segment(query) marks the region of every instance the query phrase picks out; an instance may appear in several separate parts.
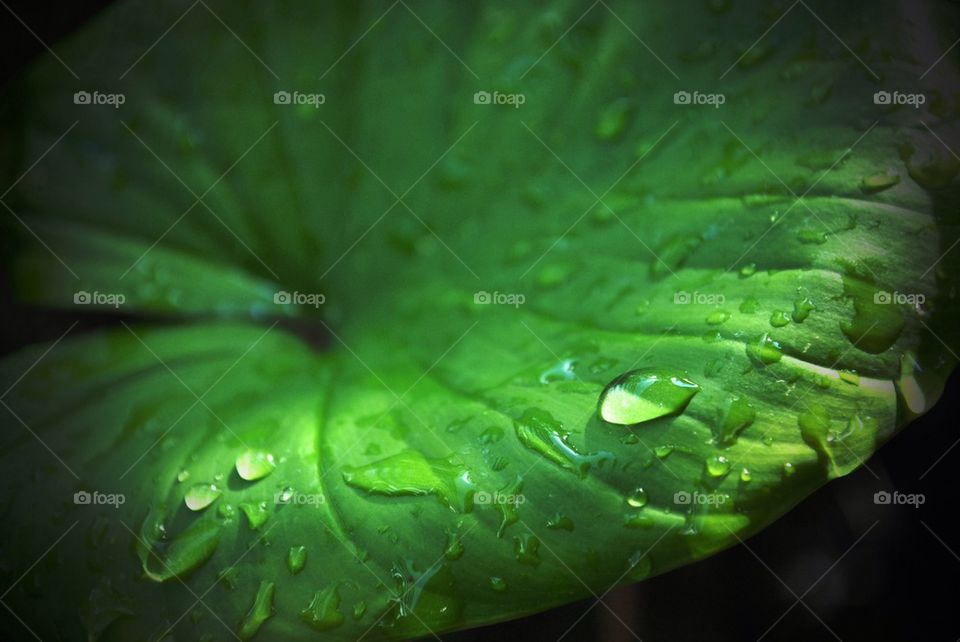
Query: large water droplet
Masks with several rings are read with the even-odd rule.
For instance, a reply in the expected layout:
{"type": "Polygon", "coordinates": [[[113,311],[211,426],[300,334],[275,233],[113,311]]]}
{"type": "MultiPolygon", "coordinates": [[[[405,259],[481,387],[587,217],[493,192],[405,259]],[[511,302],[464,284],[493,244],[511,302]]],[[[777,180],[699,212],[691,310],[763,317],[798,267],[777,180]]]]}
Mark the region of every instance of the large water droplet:
{"type": "Polygon", "coordinates": [[[599,405],[601,418],[610,423],[621,425],[634,425],[664,416],[682,412],[694,395],[700,391],[700,387],[695,383],[681,376],[663,369],[640,369],[627,372],[610,382],[600,395],[599,405]]]}
{"type": "Polygon", "coordinates": [[[241,478],[248,481],[258,480],[270,474],[276,467],[273,455],[263,450],[250,449],[245,451],[238,456],[235,462],[235,466],[238,473],[241,478]]]}
{"type": "Polygon", "coordinates": [[[273,582],[263,580],[260,584],[252,605],[242,621],[237,633],[241,640],[248,640],[254,637],[264,622],[273,615],[273,606],[274,586],[273,582]]]}
{"type": "Polygon", "coordinates": [[[184,499],[186,506],[193,511],[199,511],[204,509],[211,505],[214,501],[222,495],[222,491],[214,484],[206,484],[202,483],[191,486],[185,494],[184,499]]]}
{"type": "Polygon", "coordinates": [[[473,506],[473,497],[475,490],[470,474],[455,457],[430,459],[413,450],[405,450],[397,454],[363,466],[344,466],[342,474],[344,481],[350,485],[373,494],[392,496],[412,496],[435,495],[459,512],[469,512],[473,506]]]}
{"type": "Polygon", "coordinates": [[[585,477],[593,465],[598,465],[615,459],[612,453],[603,451],[585,455],[580,453],[568,440],[568,435],[563,430],[563,426],[548,411],[532,408],[526,410],[520,418],[514,422],[515,433],[523,445],[563,468],[581,476],[585,477]]]}
{"type": "Polygon", "coordinates": [[[345,618],[339,610],[341,599],[338,592],[338,588],[334,585],[315,593],[309,605],[300,614],[301,619],[314,629],[320,631],[327,631],[338,627],[343,624],[345,618]]]}

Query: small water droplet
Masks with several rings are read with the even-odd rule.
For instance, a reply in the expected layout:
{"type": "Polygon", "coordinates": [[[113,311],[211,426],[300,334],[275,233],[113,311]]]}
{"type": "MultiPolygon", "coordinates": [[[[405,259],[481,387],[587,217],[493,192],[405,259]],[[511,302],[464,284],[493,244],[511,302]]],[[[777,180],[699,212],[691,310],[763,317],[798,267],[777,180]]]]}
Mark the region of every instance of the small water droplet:
{"type": "Polygon", "coordinates": [[[790,316],[787,312],[780,310],[773,311],[769,320],[770,325],[777,328],[787,326],[791,320],[790,316]]]}
{"type": "Polygon", "coordinates": [[[763,334],[759,339],[746,345],[746,351],[748,356],[754,363],[764,366],[779,362],[783,356],[782,349],[779,343],[770,338],[768,334],[763,334]]]}
{"type": "Polygon", "coordinates": [[[785,477],[792,477],[796,473],[796,469],[793,463],[789,462],[785,462],[783,465],[782,470],[785,477]]]}
{"type": "Polygon", "coordinates": [[[456,560],[463,556],[464,548],[461,535],[454,531],[447,531],[447,542],[444,551],[444,556],[450,560],[456,560]]]}
{"type": "Polygon", "coordinates": [[[483,430],[478,437],[478,439],[481,444],[488,445],[499,442],[504,437],[504,430],[498,426],[492,426],[483,430]]]}
{"type": "Polygon", "coordinates": [[[730,313],[721,310],[717,310],[710,313],[706,318],[706,323],[710,325],[720,325],[728,321],[731,317],[730,313]]]}
{"type": "Polygon", "coordinates": [[[700,390],[699,385],[681,376],[663,369],[641,369],[629,371],[609,382],[600,395],[599,406],[601,418],[609,423],[621,425],[634,425],[664,416],[682,412],[690,401],[700,390]]]}
{"type": "Polygon", "coordinates": [[[273,455],[263,450],[249,449],[240,454],[236,459],[235,466],[238,473],[241,478],[248,481],[253,481],[258,480],[270,474],[276,467],[273,455]]]}
{"type": "Polygon", "coordinates": [[[648,502],[648,493],[642,488],[638,487],[628,495],[626,500],[629,505],[636,508],[643,508],[648,502]]]}
{"type": "Polygon", "coordinates": [[[190,474],[188,470],[184,469],[178,473],[177,478],[178,482],[182,483],[186,481],[190,478],[190,474]]]}
{"type": "Polygon", "coordinates": [[[545,384],[556,382],[572,380],[576,378],[575,370],[577,361],[574,359],[564,359],[559,363],[546,370],[540,374],[539,379],[540,383],[545,384]]]}
{"type": "Polygon", "coordinates": [[[307,558],[307,551],[306,547],[302,545],[289,547],[287,558],[287,565],[291,574],[297,574],[304,568],[307,558]]]}
{"type": "Polygon", "coordinates": [[[723,418],[720,423],[716,440],[718,444],[725,446],[733,444],[741,432],[752,424],[756,417],[756,411],[747,398],[743,397],[737,397],[727,400],[723,418]]]}
{"type": "Polygon", "coordinates": [[[741,277],[746,278],[751,276],[755,274],[757,270],[757,267],[755,263],[750,263],[740,268],[739,274],[741,277]]]}
{"type": "Polygon", "coordinates": [[[750,314],[755,313],[759,306],[759,302],[754,296],[748,296],[741,302],[738,309],[741,313],[750,314]]]}
{"type": "Polygon", "coordinates": [[[724,455],[713,455],[706,460],[705,467],[708,474],[712,477],[721,477],[727,474],[732,466],[730,462],[724,455]]]}
{"type": "Polygon", "coordinates": [[[547,522],[547,527],[554,530],[560,530],[573,531],[575,527],[573,520],[564,514],[557,512],[547,522]]]}
{"type": "Polygon", "coordinates": [[[257,530],[268,520],[270,513],[267,509],[266,502],[253,503],[247,502],[239,503],[239,508],[243,513],[247,519],[248,525],[251,530],[257,530]]]}
{"type": "Polygon", "coordinates": [[[204,509],[211,505],[214,501],[222,495],[222,491],[214,484],[200,483],[190,487],[185,494],[184,499],[186,506],[193,511],[199,511],[204,509]]]}
{"type": "Polygon", "coordinates": [[[531,533],[525,533],[513,537],[514,545],[514,553],[515,557],[520,563],[535,566],[540,565],[540,559],[538,553],[540,542],[539,538],[531,533]]]}
{"type": "Polygon", "coordinates": [[[492,576],[490,579],[490,585],[493,590],[499,592],[503,592],[508,589],[508,585],[506,580],[500,577],[492,576]]]}
{"type": "Polygon", "coordinates": [[[815,310],[816,308],[815,304],[808,298],[797,298],[793,304],[793,311],[791,317],[794,322],[801,323],[807,319],[811,311],[815,310]]]}
{"type": "Polygon", "coordinates": [[[673,451],[674,447],[670,445],[657,445],[654,450],[655,456],[660,459],[664,459],[670,455],[673,451]]]}
{"type": "Polygon", "coordinates": [[[739,477],[741,482],[745,483],[749,483],[752,478],[752,474],[749,469],[744,467],[741,471],[739,477]]]}

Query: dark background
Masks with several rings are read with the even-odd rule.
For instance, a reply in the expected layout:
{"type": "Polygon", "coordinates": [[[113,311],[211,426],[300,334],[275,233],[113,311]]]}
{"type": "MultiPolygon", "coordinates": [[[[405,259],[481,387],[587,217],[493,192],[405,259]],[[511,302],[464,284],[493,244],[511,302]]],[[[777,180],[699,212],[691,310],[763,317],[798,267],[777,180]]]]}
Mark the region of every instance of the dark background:
{"type": "MultiPolygon", "coordinates": [[[[643,640],[652,641],[816,640],[960,640],[956,582],[960,576],[960,520],[955,519],[960,458],[957,429],[959,377],[955,372],[937,406],[880,450],[863,468],[826,486],[757,536],[714,557],[639,584],[606,593],[602,600],[643,640]],[[924,494],[926,502],[920,507],[874,505],[873,494],[882,489],[924,494]]],[[[0,40],[4,48],[0,63],[0,86],[8,81],[45,50],[39,39],[51,47],[111,2],[107,0],[60,1],[0,0],[0,40]]],[[[569,640],[627,641],[635,638],[605,607],[589,599],[512,622],[444,636],[450,642],[492,639],[542,641],[569,640]]],[[[4,312],[0,357],[30,342],[55,340],[76,318],[71,312],[51,312],[20,306],[12,301],[5,272],[0,267],[0,299],[4,312]]],[[[86,315],[73,333],[117,323],[116,317],[86,315]]],[[[9,630],[0,634],[3,639],[14,633],[9,630]]]]}

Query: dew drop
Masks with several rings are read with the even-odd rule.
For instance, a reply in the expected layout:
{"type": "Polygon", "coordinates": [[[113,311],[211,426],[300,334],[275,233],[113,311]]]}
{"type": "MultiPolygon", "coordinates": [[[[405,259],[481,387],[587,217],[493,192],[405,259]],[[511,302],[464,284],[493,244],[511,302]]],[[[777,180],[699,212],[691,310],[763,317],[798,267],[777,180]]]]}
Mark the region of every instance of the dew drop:
{"type": "Polygon", "coordinates": [[[291,574],[297,574],[304,568],[307,558],[307,551],[306,547],[302,545],[289,547],[287,558],[287,566],[291,574]]]}
{"type": "Polygon", "coordinates": [[[749,358],[756,363],[764,366],[779,362],[783,356],[780,344],[772,339],[767,334],[763,334],[759,339],[746,345],[746,351],[749,358]]]}
{"type": "Polygon", "coordinates": [[[648,493],[642,488],[638,487],[628,495],[626,500],[628,505],[637,508],[643,508],[648,502],[648,493]]]}
{"type": "Polygon", "coordinates": [[[236,458],[235,465],[237,471],[240,477],[245,480],[250,481],[258,480],[265,477],[271,473],[276,467],[273,455],[268,452],[261,450],[250,449],[243,452],[236,458]]]}
{"type": "Polygon", "coordinates": [[[790,315],[787,312],[780,310],[773,311],[769,320],[770,325],[777,328],[786,326],[790,323],[791,319],[790,315]]]}
{"type": "Polygon", "coordinates": [[[794,322],[801,323],[807,319],[811,311],[815,310],[817,308],[809,298],[797,298],[793,304],[793,311],[791,317],[794,322]]]}
{"type": "Polygon", "coordinates": [[[706,460],[705,464],[706,472],[712,477],[721,477],[727,474],[732,466],[729,461],[724,455],[713,455],[706,460]]]}
{"type": "Polygon", "coordinates": [[[222,491],[214,484],[199,483],[190,487],[185,494],[184,499],[186,506],[193,511],[199,511],[204,509],[211,505],[214,501],[222,495],[222,491]]]}
{"type": "Polygon", "coordinates": [[[603,420],[616,425],[634,425],[664,416],[682,412],[690,401],[700,390],[699,385],[683,377],[663,369],[641,369],[629,371],[617,377],[606,386],[600,395],[599,404],[600,415],[603,420]]]}

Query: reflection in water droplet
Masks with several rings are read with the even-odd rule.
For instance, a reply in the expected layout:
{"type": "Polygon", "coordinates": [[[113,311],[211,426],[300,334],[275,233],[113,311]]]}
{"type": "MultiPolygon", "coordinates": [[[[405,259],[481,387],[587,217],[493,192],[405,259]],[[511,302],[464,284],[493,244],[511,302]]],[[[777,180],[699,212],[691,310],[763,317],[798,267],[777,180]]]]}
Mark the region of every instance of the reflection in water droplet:
{"type": "Polygon", "coordinates": [[[640,369],[627,372],[607,384],[600,396],[599,404],[601,418],[610,423],[621,425],[634,425],[664,416],[683,412],[690,400],[701,390],[697,384],[675,373],[662,369],[640,369]]]}

